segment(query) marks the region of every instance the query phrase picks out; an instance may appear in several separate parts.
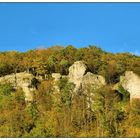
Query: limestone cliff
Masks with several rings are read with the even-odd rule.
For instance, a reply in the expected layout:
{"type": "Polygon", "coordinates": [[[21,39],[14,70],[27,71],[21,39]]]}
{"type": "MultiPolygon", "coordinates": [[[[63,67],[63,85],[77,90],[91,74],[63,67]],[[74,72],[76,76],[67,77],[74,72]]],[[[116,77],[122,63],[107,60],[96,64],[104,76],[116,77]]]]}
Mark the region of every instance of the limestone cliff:
{"type": "Polygon", "coordinates": [[[138,75],[131,71],[126,71],[124,76],[121,76],[120,78],[120,82],[119,83],[115,85],[114,89],[118,90],[116,89],[118,89],[118,85],[120,85],[126,90],[130,93],[130,100],[132,100],[134,98],[140,98],[140,77],[138,75]]]}
{"type": "Polygon", "coordinates": [[[28,101],[32,101],[33,99],[33,94],[34,88],[30,88],[32,77],[33,79],[33,75],[25,72],[20,72],[22,73],[18,73],[4,76],[5,77],[0,77],[0,82],[7,82],[11,83],[15,88],[21,87],[25,94],[25,100],[28,101]]]}
{"type": "Polygon", "coordinates": [[[82,79],[85,73],[87,68],[83,61],[76,61],[73,65],[69,67],[69,76],[68,74],[69,81],[75,84],[75,91],[78,90],[82,82],[82,79]]]}
{"type": "Polygon", "coordinates": [[[75,84],[76,88],[75,86],[75,90],[79,89],[82,85],[82,87],[85,91],[87,89],[89,85],[92,85],[96,90],[96,88],[100,88],[103,85],[105,85],[105,80],[102,76],[93,74],[94,73],[88,72],[86,74],[87,68],[87,67],[84,63],[83,61],[76,61],[69,69],[69,73],[68,78],[69,76],[69,81],[75,84]]]}
{"type": "Polygon", "coordinates": [[[54,92],[55,93],[59,93],[60,91],[58,86],[57,83],[62,77],[63,76],[59,73],[52,73],[52,77],[54,80],[53,86],[54,92]]]}
{"type": "Polygon", "coordinates": [[[87,106],[90,107],[91,107],[92,103],[94,102],[94,98],[93,98],[95,94],[96,90],[100,88],[106,84],[105,79],[105,78],[99,75],[94,74],[90,72],[87,72],[87,74],[83,76],[82,81],[82,87],[81,87],[84,94],[86,95],[87,99],[87,106]]]}
{"type": "MultiPolygon", "coordinates": [[[[74,92],[75,92],[80,89],[82,90],[84,94],[93,95],[95,90],[105,85],[106,84],[105,79],[105,78],[100,75],[92,74],[94,73],[88,72],[86,74],[87,68],[83,61],[76,61],[73,65],[69,67],[69,72],[68,76],[59,74],[61,73],[52,73],[52,77],[54,80],[54,88],[56,93],[60,92],[59,91],[59,89],[57,85],[57,81],[64,77],[67,77],[69,82],[72,82],[75,86],[74,92]]],[[[0,77],[0,82],[7,82],[11,83],[15,88],[21,87],[25,94],[25,100],[28,101],[32,101],[33,99],[33,93],[35,90],[35,89],[31,87],[31,80],[33,79],[33,75],[25,72],[21,72],[21,73],[14,74],[3,76],[5,77],[0,77]]],[[[136,98],[140,98],[140,77],[131,71],[126,71],[124,76],[121,76],[120,78],[120,82],[114,86],[115,91],[116,90],[118,89],[118,85],[122,85],[122,87],[130,93],[130,99],[136,98]]]]}
{"type": "Polygon", "coordinates": [[[102,86],[106,84],[105,79],[105,78],[99,75],[94,74],[90,72],[87,72],[87,74],[83,76],[82,81],[82,88],[85,88],[83,89],[88,88],[89,84],[90,85],[94,86],[94,89],[100,88],[102,86]]]}

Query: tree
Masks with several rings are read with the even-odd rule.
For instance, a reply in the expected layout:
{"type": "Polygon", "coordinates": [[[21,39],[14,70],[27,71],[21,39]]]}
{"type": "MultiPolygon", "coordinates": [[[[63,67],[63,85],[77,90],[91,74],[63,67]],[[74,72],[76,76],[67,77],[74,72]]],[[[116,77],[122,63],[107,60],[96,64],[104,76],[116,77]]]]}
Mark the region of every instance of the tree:
{"type": "Polygon", "coordinates": [[[116,93],[112,91],[110,87],[106,86],[98,90],[97,91],[97,92],[94,99],[95,100],[93,105],[93,109],[96,117],[96,123],[97,133],[97,137],[113,137],[118,136],[118,130],[117,121],[117,117],[119,113],[118,114],[119,109],[118,111],[116,107],[119,97],[116,93]]]}
{"type": "Polygon", "coordinates": [[[67,60],[63,59],[60,61],[60,73],[64,75],[67,75],[68,73],[68,68],[69,62],[67,60]]]}

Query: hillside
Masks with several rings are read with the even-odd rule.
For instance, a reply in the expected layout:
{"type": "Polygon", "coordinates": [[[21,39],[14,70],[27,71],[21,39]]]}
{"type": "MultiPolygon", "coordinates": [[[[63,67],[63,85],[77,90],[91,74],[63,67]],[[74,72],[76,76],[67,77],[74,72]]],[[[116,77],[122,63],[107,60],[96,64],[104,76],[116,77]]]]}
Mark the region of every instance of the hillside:
{"type": "Polygon", "coordinates": [[[91,46],[84,48],[76,48],[70,45],[65,48],[61,46],[57,46],[45,49],[40,49],[30,50],[26,52],[20,52],[12,51],[0,53],[0,130],[0,137],[139,137],[140,135],[140,76],[140,57],[127,53],[121,53],[115,54],[103,51],[103,50],[95,46],[91,46]]]}

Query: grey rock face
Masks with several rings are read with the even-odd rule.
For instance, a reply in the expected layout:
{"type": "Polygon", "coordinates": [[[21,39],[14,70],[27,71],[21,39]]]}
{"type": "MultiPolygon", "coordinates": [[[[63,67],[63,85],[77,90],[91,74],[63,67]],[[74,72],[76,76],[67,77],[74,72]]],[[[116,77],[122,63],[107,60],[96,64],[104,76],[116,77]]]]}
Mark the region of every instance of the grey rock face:
{"type": "Polygon", "coordinates": [[[98,89],[100,88],[106,84],[105,79],[105,78],[99,75],[94,74],[90,72],[87,72],[87,74],[83,76],[82,81],[82,89],[84,94],[86,95],[87,99],[87,103],[88,107],[91,107],[92,103],[93,105],[94,99],[94,92],[98,89]]]}
{"type": "Polygon", "coordinates": [[[124,89],[126,89],[130,94],[130,99],[136,98],[140,98],[140,77],[131,71],[126,71],[125,74],[124,78],[122,75],[120,78],[120,82],[124,89]]]}
{"type": "Polygon", "coordinates": [[[69,82],[71,82],[75,84],[75,87],[74,92],[77,92],[78,90],[82,90],[82,92],[86,97],[87,103],[87,107],[90,108],[91,108],[92,105],[94,101],[94,94],[95,90],[100,88],[104,85],[106,84],[105,79],[105,78],[99,75],[94,74],[90,72],[88,72],[86,73],[87,68],[85,64],[81,61],[78,61],[74,63],[69,69],[69,73],[68,78],[69,78],[69,82]]]}
{"type": "Polygon", "coordinates": [[[63,76],[59,73],[52,73],[52,78],[54,78],[54,82],[53,87],[55,95],[56,94],[60,92],[60,90],[57,84],[57,83],[62,77],[63,76]]]}
{"type": "Polygon", "coordinates": [[[130,100],[132,100],[134,98],[140,98],[140,77],[138,75],[131,71],[126,71],[124,76],[121,76],[120,78],[120,82],[113,88],[116,89],[117,89],[119,84],[123,86],[122,87],[130,93],[130,100]]]}
{"type": "Polygon", "coordinates": [[[21,73],[14,74],[3,76],[5,77],[0,77],[0,82],[7,82],[11,83],[15,88],[21,87],[25,94],[25,101],[32,101],[33,99],[33,93],[34,89],[33,88],[29,88],[30,84],[31,86],[31,81],[33,77],[33,75],[25,72],[21,72],[21,73]]]}
{"type": "Polygon", "coordinates": [[[93,86],[96,90],[96,88],[100,88],[103,85],[105,85],[105,80],[102,76],[93,74],[91,72],[87,72],[87,74],[85,74],[86,72],[87,67],[84,63],[83,61],[76,61],[69,69],[69,73],[68,78],[69,76],[69,82],[70,82],[74,83],[76,87],[75,86],[75,90],[79,89],[81,85],[82,87],[82,89],[86,90],[89,86],[93,86]]]}
{"type": "Polygon", "coordinates": [[[82,81],[82,88],[84,88],[84,89],[89,87],[89,85],[94,86],[94,89],[97,89],[106,84],[105,81],[104,77],[103,77],[99,75],[94,74],[90,72],[87,72],[87,74],[83,76],[82,81]]]}
{"type": "Polygon", "coordinates": [[[69,82],[71,82],[75,84],[75,91],[79,88],[82,82],[82,79],[85,73],[87,68],[85,64],[84,65],[83,61],[76,61],[73,65],[69,67],[69,72],[68,79],[69,77],[69,82]]]}

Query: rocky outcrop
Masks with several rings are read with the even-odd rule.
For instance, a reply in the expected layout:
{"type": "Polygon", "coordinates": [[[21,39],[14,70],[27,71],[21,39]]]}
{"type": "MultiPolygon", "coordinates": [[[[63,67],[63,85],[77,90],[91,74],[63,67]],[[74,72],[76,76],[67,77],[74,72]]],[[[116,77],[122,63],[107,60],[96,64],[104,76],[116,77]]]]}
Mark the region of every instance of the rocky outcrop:
{"type": "Polygon", "coordinates": [[[87,74],[83,76],[82,81],[82,87],[81,87],[84,94],[86,95],[87,99],[87,107],[90,108],[91,108],[92,105],[94,101],[94,97],[96,90],[100,88],[106,84],[105,79],[105,78],[99,75],[94,74],[90,72],[87,72],[87,74]]]}
{"type": "Polygon", "coordinates": [[[78,90],[81,90],[82,92],[86,97],[87,103],[87,107],[90,108],[91,108],[92,105],[94,101],[94,98],[93,98],[95,91],[96,90],[100,88],[104,85],[106,84],[105,79],[105,78],[99,75],[94,74],[90,72],[87,72],[86,74],[87,68],[87,67],[84,63],[83,61],[78,61],[74,63],[69,69],[69,73],[68,78],[70,83],[71,82],[75,84],[75,88],[74,91],[76,94],[78,90]]]}
{"type": "Polygon", "coordinates": [[[105,85],[105,80],[102,76],[93,74],[94,73],[88,72],[86,74],[87,68],[87,67],[84,63],[83,61],[77,61],[69,68],[69,72],[68,79],[69,77],[69,82],[71,82],[75,84],[75,91],[82,87],[83,90],[84,88],[84,90],[88,88],[90,85],[94,87],[96,90],[96,88],[100,88],[103,85],[105,85]]]}
{"type": "Polygon", "coordinates": [[[82,88],[85,89],[90,88],[90,86],[93,86],[93,90],[94,88],[95,90],[101,87],[106,84],[105,79],[105,78],[99,75],[94,74],[90,72],[87,72],[87,74],[83,76],[82,81],[82,88]]]}
{"type": "Polygon", "coordinates": [[[135,98],[140,98],[140,77],[138,75],[131,71],[126,71],[124,76],[121,76],[120,78],[120,82],[119,83],[115,85],[114,89],[118,90],[118,85],[120,85],[126,90],[130,93],[130,100],[134,99],[135,98]]]}
{"type": "Polygon", "coordinates": [[[62,77],[63,76],[59,73],[52,73],[52,77],[54,80],[53,86],[54,92],[53,90],[54,94],[56,94],[60,92],[60,90],[58,86],[58,82],[62,77]]]}
{"type": "Polygon", "coordinates": [[[7,82],[11,83],[14,87],[15,88],[20,88],[18,87],[22,88],[22,89],[25,94],[25,101],[29,101],[29,102],[33,100],[33,94],[34,88],[32,88],[30,87],[32,78],[33,78],[33,75],[25,72],[20,72],[22,73],[18,73],[4,76],[5,77],[0,77],[0,82],[7,82]]]}
{"type": "Polygon", "coordinates": [[[87,68],[83,61],[76,61],[73,65],[69,67],[69,72],[68,79],[69,77],[69,82],[71,82],[75,84],[75,91],[78,90],[82,82],[82,79],[85,73],[87,68]]]}
{"type": "Polygon", "coordinates": [[[59,79],[62,77],[60,73],[52,73],[52,79],[53,77],[55,81],[61,80],[59,79]]]}

